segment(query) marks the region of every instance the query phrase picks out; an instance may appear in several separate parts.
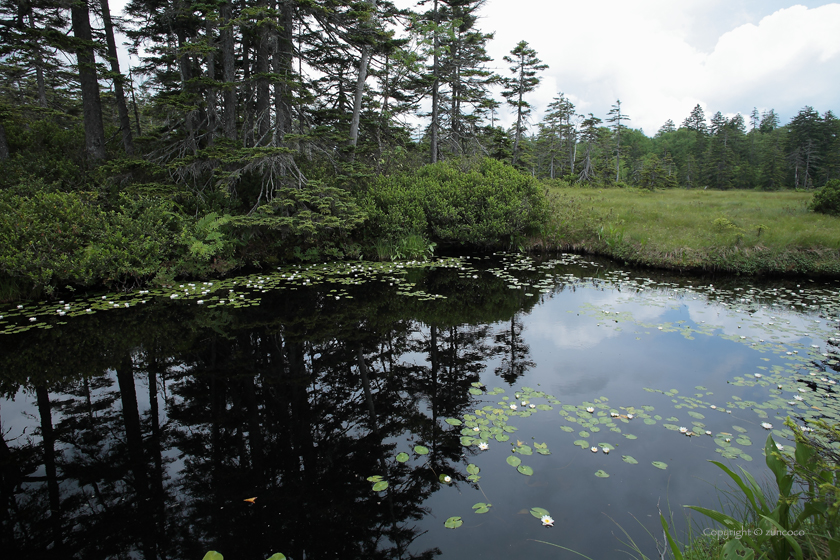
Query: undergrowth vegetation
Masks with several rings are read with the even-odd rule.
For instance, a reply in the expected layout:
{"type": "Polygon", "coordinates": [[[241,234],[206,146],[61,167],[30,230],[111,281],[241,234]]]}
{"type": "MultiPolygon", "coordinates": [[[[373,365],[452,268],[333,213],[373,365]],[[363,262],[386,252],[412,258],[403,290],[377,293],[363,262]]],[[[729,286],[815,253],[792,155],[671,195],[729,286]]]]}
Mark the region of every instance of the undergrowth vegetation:
{"type": "Polygon", "coordinates": [[[674,560],[742,560],[785,560],[792,558],[798,560],[837,559],[840,555],[840,537],[837,533],[838,510],[840,506],[840,464],[837,443],[840,429],[821,421],[817,422],[806,432],[789,420],[785,423],[795,432],[796,446],[792,454],[782,453],[784,448],[768,436],[765,447],[766,464],[773,475],[775,484],[772,489],[764,489],[751,474],[741,467],[740,475],[721,463],[713,461],[735,484],[737,494],[729,494],[736,499],[729,513],[695,506],[687,506],[719,524],[701,531],[693,531],[685,544],[680,545],[671,534],[669,523],[660,515],[668,550],[674,560]]]}

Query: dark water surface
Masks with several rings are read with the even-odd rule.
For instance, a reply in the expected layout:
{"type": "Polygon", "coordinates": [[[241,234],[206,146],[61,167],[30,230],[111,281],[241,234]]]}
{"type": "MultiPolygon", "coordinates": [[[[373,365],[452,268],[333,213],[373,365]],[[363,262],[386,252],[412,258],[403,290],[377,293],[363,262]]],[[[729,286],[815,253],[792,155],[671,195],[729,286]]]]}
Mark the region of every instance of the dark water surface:
{"type": "Polygon", "coordinates": [[[760,480],[769,481],[763,450],[768,433],[789,452],[793,433],[782,423],[788,415],[800,425],[820,416],[837,420],[838,284],[803,280],[760,283],[653,275],[569,255],[542,262],[511,255],[396,265],[367,263],[293,268],[213,283],[194,282],[151,293],[110,294],[63,302],[36,302],[0,310],[0,388],[0,549],[7,558],[83,558],[199,559],[212,548],[230,559],[261,560],[278,551],[295,560],[338,558],[580,558],[550,542],[598,559],[619,556],[631,537],[648,556],[656,553],[653,535],[661,540],[659,512],[672,510],[680,530],[687,524],[682,504],[716,506],[726,481],[709,460],[744,466],[760,480]],[[535,507],[549,511],[555,526],[546,528],[529,511],[535,507]],[[461,517],[458,528],[444,527],[451,517],[461,517]],[[475,513],[477,503],[491,504],[485,513],[475,513]]]}

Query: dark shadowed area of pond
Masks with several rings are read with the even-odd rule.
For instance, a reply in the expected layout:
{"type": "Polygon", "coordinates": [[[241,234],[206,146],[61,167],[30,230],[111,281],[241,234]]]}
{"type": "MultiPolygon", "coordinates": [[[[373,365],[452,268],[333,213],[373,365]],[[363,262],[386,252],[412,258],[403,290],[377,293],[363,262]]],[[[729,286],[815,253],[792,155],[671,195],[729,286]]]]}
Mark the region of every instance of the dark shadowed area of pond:
{"type": "Polygon", "coordinates": [[[262,560],[279,551],[294,560],[338,558],[580,558],[567,548],[595,559],[617,557],[633,542],[649,556],[657,556],[655,539],[662,540],[659,512],[672,512],[679,532],[689,523],[683,504],[717,507],[728,482],[711,460],[748,469],[760,482],[770,480],[763,449],[769,433],[789,454],[793,435],[787,417],[801,427],[816,418],[840,419],[837,397],[840,283],[803,280],[750,281],[669,276],[623,269],[613,263],[569,255],[539,261],[515,254],[444,259],[429,263],[359,263],[301,266],[215,282],[185,282],[166,290],[90,296],[59,302],[33,302],[0,310],[0,549],[8,559],[200,559],[211,549],[228,559],[262,560]]]}

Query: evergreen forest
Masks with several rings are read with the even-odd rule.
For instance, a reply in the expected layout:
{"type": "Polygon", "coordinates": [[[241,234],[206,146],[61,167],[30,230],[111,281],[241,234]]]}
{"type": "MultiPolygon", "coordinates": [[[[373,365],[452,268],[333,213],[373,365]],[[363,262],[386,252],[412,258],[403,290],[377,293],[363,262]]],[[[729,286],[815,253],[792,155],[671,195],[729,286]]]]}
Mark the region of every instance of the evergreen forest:
{"type": "Polygon", "coordinates": [[[632,127],[632,117],[619,99],[601,115],[581,114],[563,92],[539,115],[528,101],[548,66],[525,40],[513,46],[498,70],[486,50],[494,33],[479,28],[482,0],[423,0],[413,9],[401,9],[385,0],[205,0],[129,0],[123,14],[114,14],[108,0],[8,0],[0,4],[0,296],[100,285],[128,288],[146,284],[169,285],[178,277],[208,277],[247,267],[341,259],[424,258],[440,247],[515,248],[544,228],[550,209],[543,192],[547,186],[637,187],[643,189],[817,189],[840,176],[840,121],[831,111],[805,106],[787,124],[771,109],[726,117],[719,111],[708,117],[698,104],[679,126],[669,119],[652,137],[632,127]],[[135,66],[120,67],[117,42],[126,36],[135,66]],[[499,126],[501,112],[514,116],[510,129],[499,126]]]}

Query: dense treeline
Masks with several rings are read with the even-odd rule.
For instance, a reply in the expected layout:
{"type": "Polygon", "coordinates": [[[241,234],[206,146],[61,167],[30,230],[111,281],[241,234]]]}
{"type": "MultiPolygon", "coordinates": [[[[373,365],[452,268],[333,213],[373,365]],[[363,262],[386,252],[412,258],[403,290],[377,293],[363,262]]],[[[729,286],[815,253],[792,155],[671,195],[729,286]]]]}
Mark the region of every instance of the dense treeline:
{"type": "Polygon", "coordinates": [[[123,18],[112,15],[108,1],[11,0],[0,5],[0,273],[22,286],[154,281],[167,284],[176,276],[218,273],[252,263],[271,264],[280,260],[423,255],[433,243],[507,247],[539,228],[545,205],[534,196],[537,177],[600,185],[674,186],[724,188],[815,188],[840,175],[838,119],[808,107],[783,127],[773,111],[751,114],[748,132],[744,118],[714,115],[708,124],[699,105],[678,129],[669,121],[653,139],[632,128],[620,100],[611,108],[604,127],[599,117],[576,115],[574,105],[561,93],[535,127],[529,98],[546,66],[525,40],[511,49],[504,76],[491,71],[486,46],[494,36],[476,27],[483,0],[425,0],[414,10],[401,10],[388,1],[239,0],[235,1],[130,0],[123,18]],[[424,220],[394,221],[376,200],[419,207],[424,220]],[[117,56],[116,33],[127,35],[138,66],[121,69],[117,56]],[[510,130],[497,125],[501,102],[492,97],[494,86],[516,118],[510,130]],[[428,163],[439,165],[414,182],[405,178],[428,163]],[[416,137],[409,122],[419,115],[428,124],[416,137]],[[487,187],[502,180],[511,182],[498,193],[487,187]],[[487,212],[492,204],[502,204],[509,212],[487,212]],[[453,178],[453,170],[474,174],[464,180],[453,178]],[[441,202],[468,206],[445,211],[441,202]],[[469,226],[453,228],[456,218],[469,226]]]}
{"type": "Polygon", "coordinates": [[[830,180],[840,178],[840,121],[830,110],[822,114],[810,106],[801,109],[787,125],[781,126],[778,115],[771,109],[762,113],[755,109],[750,113],[748,124],[740,113],[728,119],[718,111],[708,121],[699,103],[678,127],[669,119],[652,138],[618,123],[629,118],[620,112],[620,100],[610,112],[610,127],[599,126],[603,121],[591,114],[586,118],[574,114],[574,105],[561,93],[549,107],[536,135],[529,140],[531,171],[541,177],[562,178],[570,182],[590,182],[600,186],[621,183],[652,189],[672,187],[730,189],[734,188],[770,190],[821,187],[830,180]]]}

